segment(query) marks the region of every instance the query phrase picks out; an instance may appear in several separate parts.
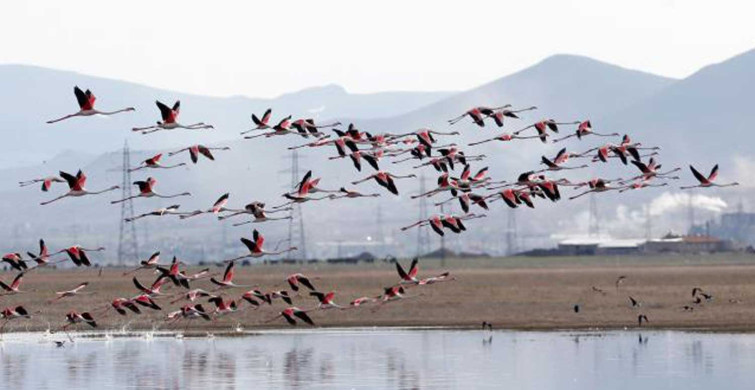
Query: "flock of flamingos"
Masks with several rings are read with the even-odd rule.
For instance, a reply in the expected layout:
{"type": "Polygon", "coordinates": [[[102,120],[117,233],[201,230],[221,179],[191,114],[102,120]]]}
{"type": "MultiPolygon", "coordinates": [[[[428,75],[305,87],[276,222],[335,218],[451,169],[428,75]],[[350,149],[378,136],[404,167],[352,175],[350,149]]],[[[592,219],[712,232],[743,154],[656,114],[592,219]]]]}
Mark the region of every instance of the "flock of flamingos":
{"type": "MultiPolygon", "coordinates": [[[[338,154],[329,159],[348,159],[360,173],[365,161],[374,171],[362,179],[352,182],[353,186],[372,180],[391,194],[399,195],[397,180],[413,178],[417,175],[397,175],[380,168],[389,159],[393,165],[415,161],[414,169],[434,169],[438,172],[437,187],[425,193],[412,195],[412,199],[447,195],[435,205],[458,201],[460,214],[437,214],[400,229],[428,226],[439,235],[466,232],[465,222],[486,215],[471,212],[472,207],[488,210],[489,204],[499,199],[509,207],[534,207],[537,199],[554,202],[561,200],[561,187],[572,187],[581,191],[568,198],[573,199],[589,194],[612,191],[621,192],[668,185],[680,167],[664,171],[656,160],[659,148],[644,146],[616,133],[608,134],[595,132],[589,120],[563,122],[546,119],[469,144],[473,146],[490,142],[524,142],[533,138],[543,143],[601,137],[617,140],[575,154],[562,148],[554,157],[541,156],[542,169],[522,173],[513,181],[496,181],[489,177],[487,168],[472,170],[471,164],[484,160],[484,155],[468,155],[454,142],[438,142],[439,137],[457,135],[458,131],[442,132],[426,128],[402,134],[373,134],[360,130],[351,123],[345,130],[339,129],[340,123],[318,124],[312,119],[293,119],[290,115],[274,122],[269,108],[262,116],[251,115],[255,128],[241,133],[247,139],[291,136],[306,138],[309,142],[288,149],[334,147],[338,154]],[[548,173],[586,168],[588,164],[568,165],[574,159],[595,163],[606,163],[612,160],[637,168],[636,175],[628,179],[595,179],[574,183],[566,178],[550,179],[548,173]],[[554,139],[565,127],[569,127],[567,135],[554,139]],[[332,135],[322,132],[332,128],[332,135]]],[[[406,271],[397,261],[397,282],[378,295],[356,298],[343,307],[335,302],[334,292],[318,292],[311,279],[299,272],[285,277],[291,291],[263,291],[254,289],[229,297],[234,290],[245,287],[234,283],[234,267],[237,260],[279,254],[296,250],[294,246],[283,250],[266,248],[264,236],[255,228],[251,238],[240,238],[248,252],[229,260],[222,276],[210,274],[209,268],[193,275],[180,268],[184,264],[174,257],[170,264],[160,264],[159,251],[123,277],[142,270],[152,270],[158,276],[150,285],[144,285],[134,276],[135,296],[130,298],[115,297],[102,308],[67,312],[62,331],[72,326],[97,327],[97,318],[112,310],[123,316],[137,315],[149,310],[162,310],[162,306],[182,302],[181,307],[163,317],[169,323],[194,319],[210,320],[241,310],[283,301],[287,305],[266,323],[281,318],[293,326],[300,322],[314,325],[310,312],[318,310],[355,308],[367,305],[382,305],[404,298],[408,288],[453,280],[448,272],[436,276],[419,278],[417,258],[406,271]],[[306,289],[316,304],[304,310],[292,304],[306,289]],[[204,279],[209,281],[207,289],[191,288],[204,279]],[[166,286],[173,286],[174,292],[163,291],[166,286]]],[[[290,218],[291,205],[314,201],[381,196],[381,193],[362,193],[353,188],[323,189],[310,170],[290,192],[283,194],[284,203],[268,208],[264,202],[254,201],[239,209],[226,207],[230,196],[223,194],[210,208],[182,213],[177,204],[132,217],[130,221],[147,217],[177,216],[183,219],[203,214],[215,214],[220,220],[248,214],[249,219],[238,225],[290,218]]],[[[1,259],[18,273],[9,284],[0,281],[5,296],[23,293],[22,284],[25,275],[38,268],[69,260],[76,266],[91,266],[88,252],[101,251],[105,248],[84,248],[76,244],[52,253],[41,239],[39,253],[8,253],[1,259]]],[[[67,198],[103,194],[120,188],[115,186],[95,191],[86,189],[87,176],[81,170],[74,174],[60,171],[58,175],[21,182],[21,186],[40,185],[43,192],[51,191],[56,183],[67,183],[68,191],[40,204],[45,205],[67,198]]],[[[512,109],[511,104],[498,107],[475,107],[448,122],[452,126],[467,120],[480,128],[492,124],[499,128],[512,121],[521,120],[519,113],[537,108],[512,109]]],[[[179,123],[180,101],[171,106],[156,101],[161,117],[154,125],[132,128],[143,134],[181,129],[194,130],[213,129],[212,125],[200,122],[188,125],[179,123]]],[[[136,110],[131,107],[114,111],[100,111],[95,108],[95,94],[74,87],[79,107],[77,112],[46,123],[54,123],[76,117],[117,114],[136,110]]],[[[133,183],[140,191],[131,198],[172,198],[191,196],[189,192],[166,194],[155,192],[157,181],[153,176],[133,183]]],[[[193,164],[203,157],[214,161],[214,152],[230,149],[194,145],[166,154],[171,158],[187,151],[193,164]]],[[[734,186],[738,183],[716,184],[717,164],[706,176],[690,165],[696,184],[680,188],[734,186]]],[[[162,152],[135,167],[123,167],[133,171],[169,169],[185,166],[186,162],[164,165],[162,152]]],[[[21,306],[10,306],[0,312],[3,323],[0,332],[10,320],[30,319],[30,310],[21,306]]],[[[85,282],[67,291],[57,292],[50,301],[75,301],[76,296],[85,292],[89,283],[85,282]]],[[[113,204],[129,199],[117,199],[113,204]]]]}

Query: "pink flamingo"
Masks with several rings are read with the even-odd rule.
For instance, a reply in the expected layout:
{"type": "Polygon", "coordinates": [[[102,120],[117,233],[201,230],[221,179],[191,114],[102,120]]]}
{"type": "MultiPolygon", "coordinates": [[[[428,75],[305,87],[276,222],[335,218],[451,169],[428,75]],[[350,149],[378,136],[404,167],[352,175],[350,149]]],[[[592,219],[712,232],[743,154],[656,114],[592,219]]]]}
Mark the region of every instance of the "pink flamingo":
{"type": "Polygon", "coordinates": [[[121,188],[116,185],[100,191],[89,191],[85,189],[87,177],[80,169],[75,177],[71,174],[61,171],[60,176],[65,179],[69,187],[69,191],[65,194],[51,200],[39,203],[42,205],[46,205],[67,197],[79,197],[87,195],[96,195],[112,191],[121,188]]]}
{"type": "Polygon", "coordinates": [[[82,116],[88,116],[99,115],[108,116],[117,114],[123,112],[135,111],[135,108],[131,107],[109,112],[97,111],[94,106],[96,98],[92,92],[88,89],[84,92],[78,86],[74,86],[74,91],[80,110],[75,113],[56,119],[45,122],[50,124],[65,120],[73,117],[82,116]]]}

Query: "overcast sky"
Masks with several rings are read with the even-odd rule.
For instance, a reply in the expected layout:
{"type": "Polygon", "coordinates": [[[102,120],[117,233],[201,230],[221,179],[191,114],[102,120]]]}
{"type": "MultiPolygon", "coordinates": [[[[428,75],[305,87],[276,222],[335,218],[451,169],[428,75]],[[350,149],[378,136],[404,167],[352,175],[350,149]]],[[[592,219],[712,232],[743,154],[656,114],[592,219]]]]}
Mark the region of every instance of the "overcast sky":
{"type": "Polygon", "coordinates": [[[532,1],[457,1],[448,6],[439,1],[201,1],[117,1],[28,0],[4,1],[0,4],[1,63],[21,63],[70,70],[199,94],[269,97],[311,86],[336,83],[355,93],[395,90],[464,90],[508,74],[556,53],[580,54],[619,65],[673,77],[685,77],[705,65],[719,61],[755,47],[755,30],[752,26],[755,2],[719,0],[715,1],[576,1],[554,0],[532,1]]]}

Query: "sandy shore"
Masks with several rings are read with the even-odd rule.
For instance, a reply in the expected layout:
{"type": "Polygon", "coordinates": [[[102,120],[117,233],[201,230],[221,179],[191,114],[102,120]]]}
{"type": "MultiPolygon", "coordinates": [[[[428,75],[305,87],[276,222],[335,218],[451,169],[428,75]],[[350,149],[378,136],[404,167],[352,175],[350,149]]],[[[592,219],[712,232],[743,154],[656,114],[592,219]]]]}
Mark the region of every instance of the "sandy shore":
{"type": "MultiPolygon", "coordinates": [[[[405,300],[347,310],[312,311],[311,316],[318,326],[456,326],[477,328],[483,320],[490,322],[497,328],[542,329],[635,328],[639,314],[645,314],[650,321],[645,327],[670,329],[755,330],[755,261],[751,258],[741,258],[734,261],[720,261],[714,258],[703,261],[673,260],[635,260],[608,259],[583,262],[575,260],[565,261],[451,261],[442,269],[438,261],[423,261],[420,277],[430,276],[448,268],[456,280],[449,282],[407,289],[405,300]],[[691,295],[692,287],[699,287],[714,296],[711,301],[695,304],[691,295]],[[631,307],[629,295],[642,302],[639,308],[631,307]],[[619,275],[627,276],[617,289],[614,283],[619,275]],[[579,313],[573,312],[574,305],[580,305],[579,313]],[[685,304],[693,309],[684,311],[685,304]]],[[[57,329],[63,324],[65,313],[71,310],[94,312],[101,328],[120,328],[126,325],[131,329],[169,329],[164,319],[167,313],[178,308],[180,303],[169,304],[183,289],[169,288],[166,296],[157,299],[163,311],[144,310],[143,314],[123,317],[106,308],[114,297],[130,297],[137,294],[129,276],[123,276],[124,269],[104,269],[100,276],[97,269],[35,271],[26,275],[22,288],[26,293],[0,297],[0,307],[25,305],[33,315],[32,320],[12,320],[4,331],[57,329]],[[84,281],[89,281],[88,294],[49,303],[54,291],[67,290],[84,281]]],[[[282,280],[291,272],[302,271],[314,279],[315,286],[322,291],[336,290],[336,302],[345,306],[355,297],[380,295],[383,287],[396,282],[397,277],[392,264],[380,262],[371,265],[349,266],[318,265],[237,267],[236,283],[257,285],[264,290],[289,289],[282,280]]],[[[271,305],[255,309],[244,302],[242,311],[212,321],[194,320],[189,323],[189,329],[233,329],[239,324],[246,329],[278,327],[289,327],[282,319],[266,322],[286,306],[280,300],[271,305]]],[[[294,305],[304,308],[314,307],[316,300],[303,294],[294,298],[294,305]]],[[[156,275],[146,270],[134,274],[144,283],[151,283],[156,275]]],[[[227,299],[240,297],[245,289],[235,289],[222,292],[227,299]]],[[[193,288],[213,289],[207,279],[193,283],[193,288]]],[[[7,282],[14,274],[6,271],[0,278],[7,282]]],[[[213,272],[222,273],[222,268],[212,267],[213,272]]],[[[213,305],[202,302],[209,309],[213,305]]]]}

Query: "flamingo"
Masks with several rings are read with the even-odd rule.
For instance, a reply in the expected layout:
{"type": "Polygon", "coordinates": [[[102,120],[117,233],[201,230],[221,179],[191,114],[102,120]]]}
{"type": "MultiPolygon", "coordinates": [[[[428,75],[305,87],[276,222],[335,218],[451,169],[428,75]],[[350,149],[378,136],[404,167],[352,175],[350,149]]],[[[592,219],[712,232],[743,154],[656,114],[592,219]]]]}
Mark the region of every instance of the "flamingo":
{"type": "Polygon", "coordinates": [[[534,106],[517,110],[510,110],[506,108],[502,108],[497,110],[487,116],[492,117],[498,127],[504,127],[504,118],[509,117],[507,118],[512,118],[519,119],[520,117],[515,114],[522,112],[538,109],[534,106]]]}
{"type": "Polygon", "coordinates": [[[2,262],[8,263],[11,267],[11,268],[22,272],[28,269],[28,265],[27,265],[25,260],[23,260],[20,253],[9,253],[2,256],[2,262]]]}
{"type": "Polygon", "coordinates": [[[510,103],[505,105],[498,107],[491,108],[482,106],[478,107],[474,107],[470,109],[463,114],[455,118],[448,120],[449,125],[453,125],[457,123],[463,119],[468,116],[471,118],[474,123],[480,127],[484,127],[484,121],[485,117],[492,115],[494,111],[503,109],[511,107],[510,103]]]}
{"type": "Polygon", "coordinates": [[[153,188],[158,181],[152,177],[148,177],[146,180],[133,182],[134,185],[138,186],[140,191],[139,194],[130,196],[119,200],[111,201],[111,204],[115,204],[138,198],[149,198],[154,197],[167,199],[185,196],[190,196],[192,193],[186,192],[170,195],[165,195],[159,194],[153,191],[153,188]]]}
{"type": "Polygon", "coordinates": [[[562,141],[576,136],[580,140],[587,135],[591,135],[603,137],[607,137],[620,136],[620,134],[616,133],[605,134],[601,133],[597,133],[593,131],[590,120],[587,120],[580,123],[577,129],[574,134],[571,134],[561,138],[552,140],[554,143],[562,141]]]}
{"type": "Polygon", "coordinates": [[[405,231],[411,228],[416,227],[422,227],[428,224],[441,238],[445,234],[443,230],[442,217],[441,215],[435,215],[423,220],[419,221],[411,225],[406,226],[401,228],[401,231],[405,231]]]}
{"type": "Polygon", "coordinates": [[[238,310],[237,304],[235,300],[228,301],[224,301],[222,297],[218,296],[209,299],[208,301],[214,304],[215,308],[214,315],[218,316],[227,314],[232,313],[238,310]]]}
{"type": "Polygon", "coordinates": [[[234,261],[246,258],[258,258],[267,255],[276,255],[285,253],[299,249],[294,246],[284,250],[278,251],[267,251],[263,249],[264,237],[256,228],[253,232],[253,241],[243,237],[240,240],[248,249],[250,253],[248,255],[244,255],[225,261],[226,262],[234,262],[234,261]]]}
{"type": "Polygon", "coordinates": [[[264,130],[270,128],[268,124],[271,117],[272,110],[269,107],[264,113],[261,119],[254,114],[251,115],[251,118],[256,127],[252,129],[243,131],[239,134],[243,135],[255,131],[260,130],[264,130]]]}
{"type": "Polygon", "coordinates": [[[0,281],[0,286],[5,292],[1,295],[10,295],[24,292],[19,290],[22,281],[25,273],[21,271],[13,280],[10,285],[0,281]]]}
{"type": "Polygon", "coordinates": [[[0,316],[4,321],[0,329],[1,334],[8,322],[14,319],[25,318],[31,318],[28,312],[24,307],[19,305],[15,307],[8,307],[0,311],[0,316]]]}
{"type": "Polygon", "coordinates": [[[161,208],[147,213],[141,214],[137,216],[129,218],[125,218],[124,221],[128,222],[132,222],[136,220],[150,216],[178,215],[182,215],[185,214],[177,211],[181,206],[176,204],[166,207],[161,208]]]}
{"type": "Polygon", "coordinates": [[[76,266],[81,266],[83,265],[88,267],[91,266],[91,263],[86,252],[98,252],[106,250],[104,247],[92,248],[93,249],[84,248],[79,245],[75,245],[70,247],[66,248],[52,254],[53,255],[65,252],[76,266]]]}
{"type": "Polygon", "coordinates": [[[251,214],[254,218],[254,220],[234,224],[233,226],[239,226],[251,223],[259,223],[276,220],[283,220],[292,219],[291,215],[280,217],[270,217],[266,214],[292,210],[289,207],[271,211],[264,210],[264,203],[258,202],[253,202],[246,205],[244,210],[236,210],[231,214],[217,217],[219,220],[226,219],[237,215],[246,214],[251,214]]]}
{"type": "Polygon", "coordinates": [[[66,320],[67,324],[63,326],[63,330],[67,329],[69,326],[74,325],[80,323],[85,323],[93,328],[97,328],[97,324],[94,318],[89,312],[85,312],[79,313],[76,311],[71,311],[66,314],[66,320]]]}
{"type": "Polygon", "coordinates": [[[58,176],[49,176],[41,178],[28,180],[19,182],[19,187],[25,187],[34,184],[41,183],[41,190],[44,192],[48,192],[51,187],[53,183],[63,183],[67,181],[58,176]]]}
{"type": "Polygon", "coordinates": [[[473,204],[477,205],[486,210],[490,209],[489,208],[486,202],[486,198],[484,196],[472,193],[464,193],[448,199],[444,201],[436,203],[435,206],[440,206],[444,204],[452,201],[458,199],[461,207],[464,212],[468,213],[470,209],[470,205],[473,204]]]}
{"type": "Polygon", "coordinates": [[[291,123],[291,127],[298,131],[301,136],[307,137],[308,132],[312,136],[320,137],[325,135],[317,130],[319,129],[333,127],[341,125],[340,121],[329,124],[323,125],[317,125],[314,123],[314,119],[308,118],[310,119],[300,119],[296,120],[291,123]]]}
{"type": "Polygon", "coordinates": [[[211,318],[210,316],[201,304],[196,304],[194,305],[186,305],[181,308],[178,312],[171,313],[168,317],[175,320],[182,318],[187,319],[194,319],[201,318],[210,322],[211,318]]]}
{"type": "Polygon", "coordinates": [[[405,289],[401,285],[384,288],[384,292],[380,298],[381,303],[385,303],[402,299],[404,298],[405,289]]]}
{"type": "Polygon", "coordinates": [[[84,92],[78,86],[74,86],[74,91],[80,110],[75,113],[67,115],[57,119],[47,121],[46,123],[50,124],[65,120],[73,117],[99,115],[108,116],[117,114],[123,112],[135,111],[135,108],[131,107],[109,112],[99,111],[94,108],[96,98],[92,92],[88,89],[84,92]]]}
{"type": "Polygon", "coordinates": [[[123,298],[115,298],[110,304],[113,309],[119,314],[123,316],[127,315],[126,308],[136,314],[141,314],[141,311],[137,304],[132,300],[123,298]]]}
{"type": "Polygon", "coordinates": [[[233,280],[235,273],[234,269],[235,265],[235,261],[228,262],[228,264],[224,272],[222,280],[218,280],[213,277],[210,278],[210,281],[214,284],[219,286],[219,288],[229,288],[242,287],[246,287],[248,286],[239,285],[234,283],[233,280]]]}
{"type": "Polygon", "coordinates": [[[652,187],[663,187],[669,185],[666,182],[657,184],[651,184],[648,180],[644,179],[640,179],[629,185],[619,190],[619,193],[622,193],[626,191],[645,188],[652,187]]]}
{"type": "Polygon", "coordinates": [[[244,139],[252,139],[264,136],[265,138],[269,138],[275,136],[290,134],[294,134],[301,135],[304,137],[309,137],[305,134],[300,134],[292,129],[291,114],[281,120],[279,123],[272,127],[273,131],[256,135],[246,136],[245,135],[244,139]]]}
{"type": "Polygon", "coordinates": [[[273,206],[273,209],[277,209],[286,208],[294,204],[298,204],[303,203],[310,201],[317,201],[331,198],[330,195],[319,197],[311,197],[296,195],[288,193],[281,195],[290,201],[277,206],[273,206]]]}
{"type": "Polygon", "coordinates": [[[39,203],[42,205],[46,205],[67,197],[79,197],[87,195],[96,195],[112,191],[121,188],[116,185],[100,191],[89,191],[85,189],[87,177],[80,169],[75,176],[60,170],[60,176],[65,179],[69,187],[69,191],[65,194],[51,200],[39,203]]]}
{"type": "Polygon", "coordinates": [[[451,277],[450,276],[450,272],[444,272],[439,275],[422,279],[420,279],[417,283],[417,285],[428,285],[443,282],[455,280],[455,278],[451,277]]]}
{"type": "Polygon", "coordinates": [[[418,269],[418,259],[416,256],[412,261],[408,272],[406,272],[399,262],[395,262],[397,271],[401,279],[399,283],[404,284],[408,283],[412,284],[416,284],[418,281],[417,277],[418,269]]]}
{"type": "Polygon", "coordinates": [[[55,292],[56,296],[57,295],[55,299],[48,302],[54,302],[64,298],[67,298],[75,296],[81,293],[81,291],[89,285],[89,282],[83,282],[78,285],[72,289],[64,291],[55,292]]]}
{"type": "Polygon", "coordinates": [[[395,195],[399,194],[398,190],[395,184],[394,179],[412,178],[416,178],[416,174],[404,175],[404,176],[392,174],[392,173],[384,171],[379,171],[375,173],[370,175],[363,179],[352,182],[352,185],[356,185],[369,180],[374,179],[378,185],[382,186],[395,195]]]}
{"type": "Polygon", "coordinates": [[[296,319],[301,320],[312,326],[316,325],[314,323],[307,313],[308,312],[297,307],[289,307],[280,312],[279,315],[266,322],[269,322],[279,317],[283,317],[289,324],[293,326],[297,325],[296,319]]]}
{"type": "Polygon", "coordinates": [[[605,192],[613,190],[619,190],[621,187],[612,187],[607,183],[601,179],[598,179],[595,183],[590,185],[591,189],[569,198],[571,200],[575,199],[590,193],[599,192],[605,192]]]}
{"type": "Polygon", "coordinates": [[[436,188],[426,192],[411,196],[411,199],[415,199],[421,197],[431,197],[439,193],[446,191],[450,191],[454,197],[459,189],[457,181],[451,178],[448,173],[443,173],[438,177],[437,182],[437,186],[436,188]]]}
{"type": "Polygon", "coordinates": [[[379,170],[378,160],[383,156],[383,151],[378,151],[373,153],[357,150],[345,156],[341,155],[328,158],[331,160],[343,158],[347,156],[351,159],[354,166],[357,170],[361,172],[361,160],[363,159],[368,162],[370,166],[374,168],[375,170],[379,170]]]}
{"type": "Polygon", "coordinates": [[[365,304],[376,301],[376,298],[368,297],[360,297],[351,301],[350,304],[351,307],[358,307],[365,304]]]}
{"type": "MultiPolygon", "coordinates": [[[[494,141],[511,141],[517,139],[527,139],[542,138],[539,136],[523,136],[513,135],[508,133],[504,133],[495,137],[486,139],[480,141],[469,143],[468,146],[474,146],[494,141]]],[[[547,137],[547,134],[542,137],[547,137]]]]}
{"type": "Polygon", "coordinates": [[[176,101],[172,108],[159,101],[155,102],[161,114],[162,121],[157,121],[156,125],[144,127],[136,127],[131,130],[144,134],[147,134],[163,130],[170,130],[182,128],[185,129],[213,129],[214,127],[201,122],[190,125],[183,125],[176,121],[180,111],[180,101],[176,101]]]}
{"type": "Polygon", "coordinates": [[[569,158],[574,157],[582,157],[582,155],[580,154],[567,153],[566,148],[562,148],[556,155],[553,160],[549,160],[546,156],[541,156],[541,164],[545,164],[547,168],[534,173],[539,173],[549,171],[555,171],[568,170],[581,169],[589,166],[585,164],[578,166],[572,166],[570,167],[561,165],[567,162],[569,158]]]}
{"type": "Polygon", "coordinates": [[[326,135],[319,138],[314,141],[305,144],[289,147],[286,149],[290,150],[294,150],[304,148],[306,147],[313,148],[324,146],[336,142],[336,140],[331,140],[330,135],[326,135]]]}
{"type": "Polygon", "coordinates": [[[177,299],[169,303],[173,304],[183,299],[186,299],[193,303],[197,298],[210,297],[214,297],[214,295],[202,289],[194,289],[187,292],[177,299]]]}
{"type": "MultiPolygon", "coordinates": [[[[174,256],[172,261],[168,268],[157,266],[156,268],[160,274],[159,280],[166,278],[171,280],[176,286],[182,286],[188,289],[190,288],[189,283],[190,278],[180,271],[179,266],[182,263],[174,256]]],[[[137,288],[144,290],[137,284],[137,288]]],[[[137,280],[134,280],[136,285],[137,280]]]]}
{"type": "Polygon", "coordinates": [[[568,122],[557,122],[552,119],[545,119],[547,120],[542,120],[511,133],[515,136],[528,129],[533,128],[537,131],[538,135],[537,137],[540,138],[541,142],[546,143],[546,138],[548,137],[547,130],[550,130],[555,133],[558,133],[559,129],[558,128],[559,125],[569,125],[580,124],[580,121],[568,122]]]}
{"type": "Polygon", "coordinates": [[[211,151],[215,150],[222,151],[226,151],[232,149],[229,147],[208,147],[203,145],[197,144],[189,147],[183,148],[179,150],[168,153],[168,156],[173,156],[177,154],[181,153],[185,151],[189,151],[192,163],[197,164],[200,154],[212,161],[215,160],[214,156],[211,151]]]}
{"type": "Polygon", "coordinates": [[[665,172],[657,172],[661,169],[662,165],[657,163],[651,156],[647,164],[640,161],[631,160],[631,163],[637,167],[641,172],[643,174],[633,179],[639,179],[644,178],[644,179],[669,177],[667,176],[672,173],[680,170],[680,168],[675,168],[669,171],[665,172]]]}
{"type": "Polygon", "coordinates": [[[157,267],[159,262],[161,252],[157,251],[152,254],[147,260],[141,260],[138,267],[128,272],[124,272],[124,276],[131,274],[138,271],[142,269],[153,269],[157,267]]]}
{"type": "Polygon", "coordinates": [[[163,295],[161,291],[162,286],[167,282],[168,278],[161,275],[161,276],[157,278],[149,288],[146,287],[140,283],[136,276],[132,277],[132,281],[137,290],[138,290],[143,294],[150,296],[156,296],[163,295]]]}
{"type": "Polygon", "coordinates": [[[324,310],[334,308],[340,309],[344,309],[344,307],[335,303],[333,299],[334,299],[335,292],[331,291],[327,293],[323,293],[315,291],[309,293],[318,300],[318,304],[317,308],[324,310]]]}
{"type": "Polygon", "coordinates": [[[163,165],[159,162],[164,154],[160,153],[153,156],[143,161],[140,166],[134,168],[130,168],[128,172],[132,172],[147,168],[156,169],[171,169],[180,167],[186,165],[186,163],[181,163],[173,165],[163,165]]]}
{"type": "Polygon", "coordinates": [[[272,304],[272,300],[271,295],[262,293],[260,290],[255,289],[246,292],[242,295],[242,299],[248,302],[254,306],[258,306],[261,304],[254,299],[254,297],[258,299],[269,304],[272,304]]]}
{"type": "Polygon", "coordinates": [[[309,278],[304,275],[300,273],[296,273],[289,275],[286,279],[286,281],[289,285],[293,291],[299,291],[299,286],[300,284],[304,286],[313,291],[316,290],[309,278]]]}
{"type": "Polygon", "coordinates": [[[701,188],[720,187],[725,187],[736,186],[740,184],[738,182],[734,182],[726,184],[718,184],[714,182],[717,177],[718,173],[718,163],[712,169],[707,177],[704,176],[691,165],[689,167],[694,176],[699,182],[699,184],[690,186],[684,186],[679,188],[682,189],[701,188]]]}
{"type": "Polygon", "coordinates": [[[339,195],[334,194],[329,197],[332,199],[350,198],[351,199],[365,197],[380,197],[381,195],[377,193],[365,194],[359,192],[354,190],[349,190],[342,186],[338,191],[339,195]]]}
{"type": "Polygon", "coordinates": [[[141,294],[131,299],[135,303],[141,305],[141,306],[150,308],[154,310],[162,310],[162,308],[158,305],[156,303],[149,294],[141,294]]]}
{"type": "Polygon", "coordinates": [[[46,266],[50,264],[50,255],[47,247],[44,240],[40,238],[39,243],[39,253],[36,255],[28,251],[27,254],[31,259],[37,263],[36,268],[46,266]]]}
{"type": "Polygon", "coordinates": [[[190,213],[188,213],[179,217],[180,219],[184,219],[192,217],[203,214],[210,213],[216,215],[223,211],[229,211],[225,207],[228,201],[229,197],[229,193],[225,193],[219,197],[210,209],[204,210],[196,210],[190,213]]]}
{"type": "Polygon", "coordinates": [[[461,134],[457,131],[449,132],[441,132],[437,131],[427,128],[422,128],[413,132],[390,136],[394,139],[410,136],[415,136],[419,142],[429,148],[432,148],[432,144],[436,142],[436,141],[433,135],[457,135],[461,134]]]}

